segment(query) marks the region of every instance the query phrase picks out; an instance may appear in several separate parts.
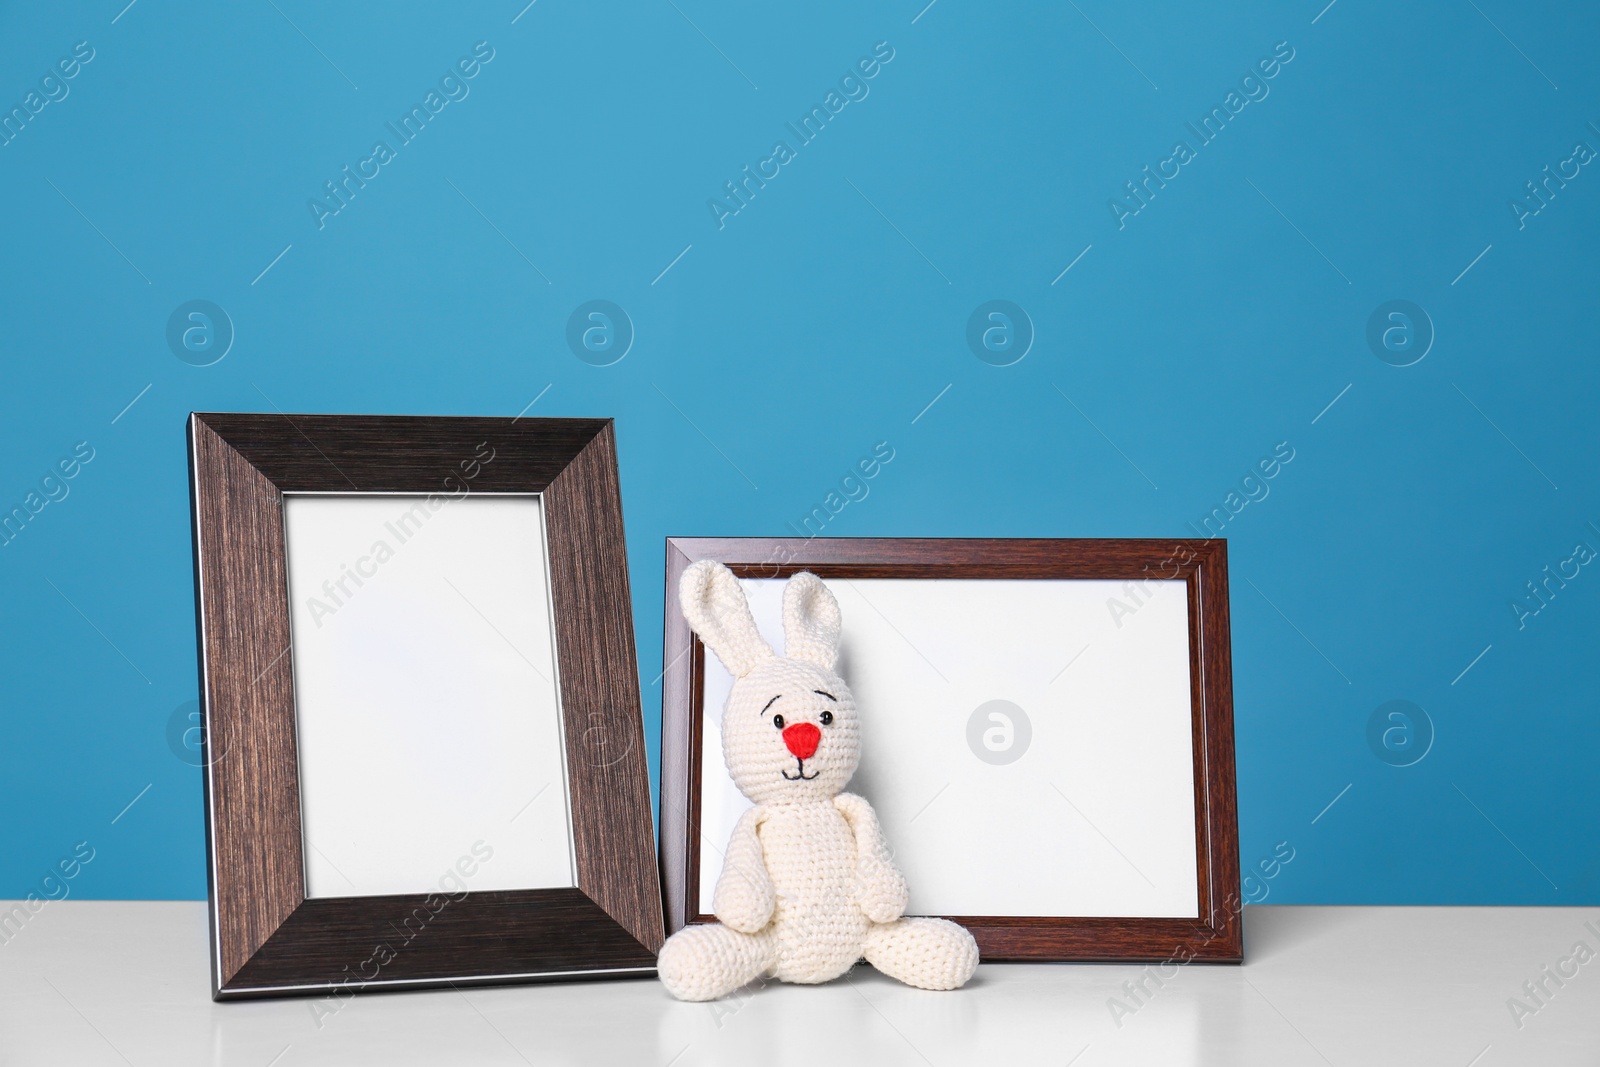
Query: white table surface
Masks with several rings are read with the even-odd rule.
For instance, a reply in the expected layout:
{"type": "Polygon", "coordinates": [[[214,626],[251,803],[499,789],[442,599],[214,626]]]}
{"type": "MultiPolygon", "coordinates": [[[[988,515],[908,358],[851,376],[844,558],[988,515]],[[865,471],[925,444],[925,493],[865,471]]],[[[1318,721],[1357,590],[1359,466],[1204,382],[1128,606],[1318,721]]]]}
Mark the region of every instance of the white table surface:
{"type": "Polygon", "coordinates": [[[715,1005],[677,1003],[653,979],[366,995],[318,1023],[307,999],[213,1003],[209,997],[203,903],[67,901],[50,903],[0,949],[0,1063],[72,1066],[218,1064],[283,1067],[313,1064],[623,1064],[655,1067],[703,1065],[981,1064],[1313,1065],[1435,1064],[1457,1066],[1600,1064],[1600,957],[1583,966],[1518,1027],[1506,1002],[1583,942],[1600,951],[1600,908],[1253,907],[1246,910],[1246,965],[1189,965],[1118,1026],[1107,1003],[1143,969],[1117,965],[985,965],[962,992],[934,993],[907,989],[861,965],[850,977],[822,987],[769,985],[715,1005]]]}

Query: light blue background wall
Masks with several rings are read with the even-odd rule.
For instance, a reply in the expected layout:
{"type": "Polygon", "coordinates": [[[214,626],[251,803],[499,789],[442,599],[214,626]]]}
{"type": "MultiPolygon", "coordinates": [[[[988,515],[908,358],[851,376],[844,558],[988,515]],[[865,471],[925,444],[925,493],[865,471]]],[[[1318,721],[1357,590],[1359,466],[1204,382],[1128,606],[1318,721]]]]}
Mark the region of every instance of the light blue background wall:
{"type": "Polygon", "coordinates": [[[80,840],[97,850],[72,889],[81,897],[203,896],[200,775],[168,747],[168,720],[197,690],[183,419],[191,409],[516,415],[616,417],[647,722],[657,738],[664,535],[785,533],[879,440],[896,458],[826,529],[835,535],[1184,536],[1280,441],[1296,456],[1229,525],[1243,862],[1290,841],[1296,856],[1267,886],[1270,901],[1600,904],[1595,641],[1600,625],[1600,573],[1587,566],[1520,628],[1511,601],[1580,542],[1600,548],[1594,427],[1600,175],[1591,163],[1521,228],[1508,203],[1581,142],[1600,149],[1599,18],[1578,6],[1461,0],[1244,3],[1158,12],[1107,3],[729,3],[717,0],[398,5],[379,15],[293,0],[208,4],[101,0],[0,11],[0,104],[10,108],[83,39],[95,57],[0,153],[5,255],[0,256],[0,504],[12,508],[81,440],[95,457],[0,555],[3,620],[0,896],[20,896],[80,840]],[[481,40],[494,60],[322,230],[306,204],[481,40]],[[706,204],[882,40],[894,60],[722,230],[706,204]],[[1122,229],[1107,203],[1283,41],[1295,58],[1122,229]],[[1037,334],[1027,358],[1006,368],[980,362],[963,339],[969,313],[991,298],[1020,304],[1037,334]],[[613,367],[580,362],[563,336],[572,309],[598,297],[625,308],[638,339],[613,367]],[[225,308],[237,340],[215,366],[180,362],[163,336],[172,311],[193,298],[225,308]],[[1392,298],[1423,307],[1437,336],[1421,362],[1396,368],[1368,348],[1367,318],[1392,298]],[[1435,738],[1421,762],[1396,768],[1368,743],[1368,718],[1391,699],[1423,708],[1435,738]]]}

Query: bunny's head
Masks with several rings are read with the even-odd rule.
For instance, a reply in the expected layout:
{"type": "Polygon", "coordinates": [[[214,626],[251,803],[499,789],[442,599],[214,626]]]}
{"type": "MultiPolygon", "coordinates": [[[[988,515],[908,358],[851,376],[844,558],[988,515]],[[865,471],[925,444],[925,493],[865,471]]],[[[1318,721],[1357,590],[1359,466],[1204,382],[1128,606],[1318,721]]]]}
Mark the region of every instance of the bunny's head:
{"type": "Polygon", "coordinates": [[[756,804],[828,800],[843,790],[859,763],[858,719],[853,697],[833,668],[840,641],[840,611],[833,594],[809,571],[794,575],[784,587],[785,656],[779,657],[759,634],[743,589],[733,574],[721,563],[705,560],[692,564],[682,575],[679,592],[683,614],[694,631],[735,678],[720,724],[724,758],[736,786],[756,804]]]}

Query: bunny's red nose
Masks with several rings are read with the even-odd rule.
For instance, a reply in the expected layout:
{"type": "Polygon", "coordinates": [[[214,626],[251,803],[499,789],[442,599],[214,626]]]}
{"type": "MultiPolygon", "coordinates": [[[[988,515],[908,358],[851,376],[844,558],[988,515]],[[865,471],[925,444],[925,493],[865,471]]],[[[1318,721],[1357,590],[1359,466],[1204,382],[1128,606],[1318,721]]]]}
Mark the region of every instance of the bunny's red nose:
{"type": "Polygon", "coordinates": [[[789,751],[800,760],[808,759],[814,754],[820,742],[821,732],[814,724],[802,722],[790,725],[783,730],[782,737],[789,751]]]}

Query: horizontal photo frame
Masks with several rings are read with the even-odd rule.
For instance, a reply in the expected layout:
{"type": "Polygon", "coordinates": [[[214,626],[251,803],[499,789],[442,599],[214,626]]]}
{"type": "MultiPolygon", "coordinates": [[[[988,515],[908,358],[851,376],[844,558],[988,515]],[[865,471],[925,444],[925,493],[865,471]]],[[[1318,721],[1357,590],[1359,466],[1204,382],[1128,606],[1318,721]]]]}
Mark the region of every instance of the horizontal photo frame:
{"type": "Polygon", "coordinates": [[[664,936],[613,430],[609,419],[454,418],[196,413],[189,421],[213,985],[215,998],[322,993],[336,1006],[352,991],[473,983],[651,975],[664,936]]]}
{"type": "Polygon", "coordinates": [[[670,538],[667,547],[660,822],[668,930],[712,920],[709,901],[729,833],[748,802],[734,787],[721,758],[718,722],[731,679],[690,630],[672,594],[689,564],[706,558],[723,563],[741,580],[764,638],[782,649],[781,586],[794,573],[812,571],[835,593],[844,618],[839,669],[860,706],[863,760],[849,788],[872,802],[912,893],[909,913],[949,917],[974,933],[983,960],[1188,961],[1238,962],[1242,957],[1226,545],[1222,540],[948,539],[818,538],[670,538]]]}

